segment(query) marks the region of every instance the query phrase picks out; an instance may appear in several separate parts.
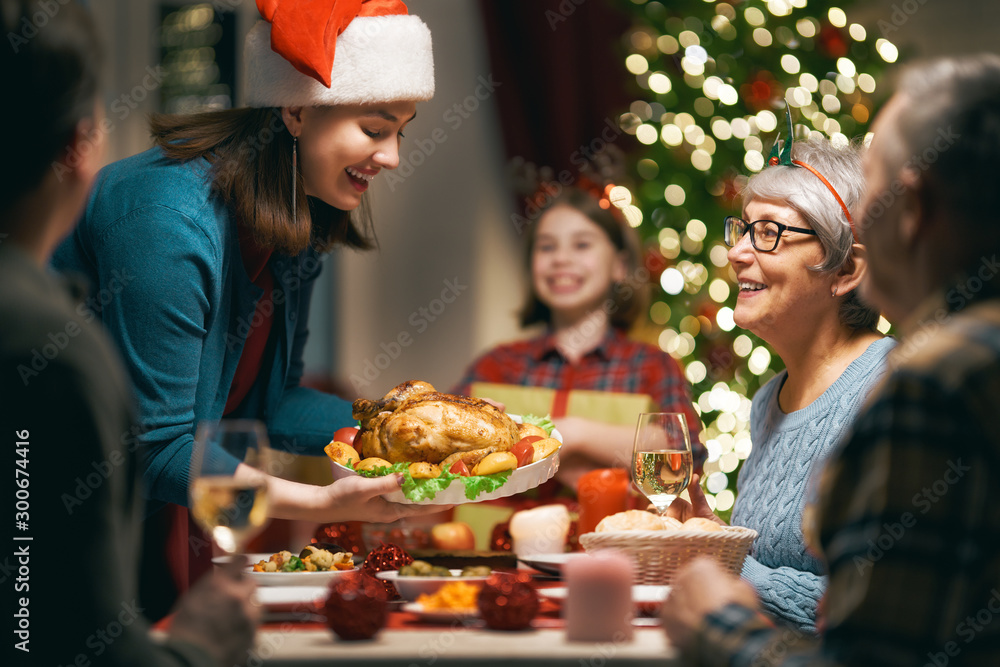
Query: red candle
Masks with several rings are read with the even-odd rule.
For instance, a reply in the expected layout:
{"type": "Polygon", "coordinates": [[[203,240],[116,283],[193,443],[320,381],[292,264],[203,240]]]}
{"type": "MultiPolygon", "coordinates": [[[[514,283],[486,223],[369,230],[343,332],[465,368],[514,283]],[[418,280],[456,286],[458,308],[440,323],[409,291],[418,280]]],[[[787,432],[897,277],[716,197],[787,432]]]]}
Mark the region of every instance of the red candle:
{"type": "Polygon", "coordinates": [[[605,517],[628,509],[629,471],[618,468],[606,468],[591,471],[580,477],[577,494],[580,506],[578,525],[578,534],[593,532],[597,524],[605,517]]]}

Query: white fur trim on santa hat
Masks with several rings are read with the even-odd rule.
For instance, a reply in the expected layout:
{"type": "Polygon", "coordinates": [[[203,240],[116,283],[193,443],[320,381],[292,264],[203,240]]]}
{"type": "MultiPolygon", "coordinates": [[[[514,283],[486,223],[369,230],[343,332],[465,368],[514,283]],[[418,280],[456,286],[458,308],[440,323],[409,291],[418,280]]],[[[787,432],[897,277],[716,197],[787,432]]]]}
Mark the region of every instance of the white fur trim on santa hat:
{"type": "Polygon", "coordinates": [[[330,88],[313,78],[301,73],[270,47],[270,24],[261,20],[247,36],[244,53],[247,86],[246,105],[252,107],[313,106],[386,102],[404,100],[420,101],[430,99],[434,92],[434,70],[430,29],[417,17],[409,15],[391,15],[375,17],[356,17],[337,39],[330,88]]]}

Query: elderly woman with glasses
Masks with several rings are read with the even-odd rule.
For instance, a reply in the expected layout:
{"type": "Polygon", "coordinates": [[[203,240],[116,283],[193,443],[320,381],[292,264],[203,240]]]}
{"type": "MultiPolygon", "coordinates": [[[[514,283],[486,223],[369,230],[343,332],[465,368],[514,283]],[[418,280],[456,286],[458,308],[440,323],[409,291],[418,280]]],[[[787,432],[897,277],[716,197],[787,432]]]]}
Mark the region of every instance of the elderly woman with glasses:
{"type": "MultiPolygon", "coordinates": [[[[857,292],[866,270],[865,248],[858,243],[850,210],[863,195],[864,183],[859,150],[852,146],[837,149],[825,140],[810,140],[772,157],[769,166],[751,178],[743,194],[743,216],[725,218],[725,240],[731,248],[728,255],[738,283],[738,298],[734,313],[736,323],[769,343],[786,367],[754,395],[751,413],[752,450],[738,476],[738,499],[732,514],[732,524],[750,527],[759,533],[742,571],[743,579],[753,586],[765,609],[777,619],[806,631],[815,631],[817,606],[825,587],[824,564],[808,552],[803,535],[803,514],[810,477],[847,432],[867,396],[885,370],[885,358],[895,341],[876,332],[879,312],[861,301],[857,292]]],[[[679,519],[698,516],[717,520],[696,483],[690,486],[691,504],[677,500],[670,510],[679,519]]]]}

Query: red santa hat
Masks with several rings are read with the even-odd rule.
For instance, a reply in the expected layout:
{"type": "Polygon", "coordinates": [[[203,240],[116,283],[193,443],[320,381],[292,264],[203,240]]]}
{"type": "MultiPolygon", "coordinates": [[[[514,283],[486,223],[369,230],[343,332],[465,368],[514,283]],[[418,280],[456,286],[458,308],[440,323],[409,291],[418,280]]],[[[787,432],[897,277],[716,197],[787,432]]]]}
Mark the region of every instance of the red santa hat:
{"type": "Polygon", "coordinates": [[[429,100],[435,93],[431,36],[428,28],[418,17],[408,15],[406,6],[399,0],[257,0],[257,7],[264,20],[257,23],[246,39],[244,57],[247,87],[246,102],[249,107],[310,106],[388,102],[402,100],[429,100]]]}

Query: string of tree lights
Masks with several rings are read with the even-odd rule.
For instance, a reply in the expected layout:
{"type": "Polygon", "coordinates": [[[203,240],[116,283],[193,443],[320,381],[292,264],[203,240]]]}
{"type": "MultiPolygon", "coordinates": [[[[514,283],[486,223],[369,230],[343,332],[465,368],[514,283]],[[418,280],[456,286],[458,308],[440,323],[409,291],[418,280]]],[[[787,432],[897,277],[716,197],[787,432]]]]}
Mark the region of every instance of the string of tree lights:
{"type": "MultiPolygon", "coordinates": [[[[885,67],[899,56],[893,43],[850,19],[844,7],[814,0],[676,1],[618,0],[635,19],[624,39],[627,69],[634,77],[636,99],[618,123],[642,145],[631,166],[637,178],[633,188],[617,187],[611,201],[631,214],[625,217],[645,238],[645,261],[655,285],[647,329],[640,333],[679,360],[692,387],[695,404],[706,427],[701,435],[710,455],[705,470],[709,503],[726,516],[735,499],[736,474],[751,449],[749,427],[750,397],[780,369],[780,361],[761,340],[734,325],[735,279],[722,237],[722,217],[739,211],[738,195],[750,175],[764,168],[766,156],[781,126],[786,102],[791,110],[797,142],[817,132],[844,146],[854,138],[870,141],[867,128],[873,114],[877,83],[885,67]]],[[[889,324],[882,319],[879,328],[887,332],[889,324]]]]}

